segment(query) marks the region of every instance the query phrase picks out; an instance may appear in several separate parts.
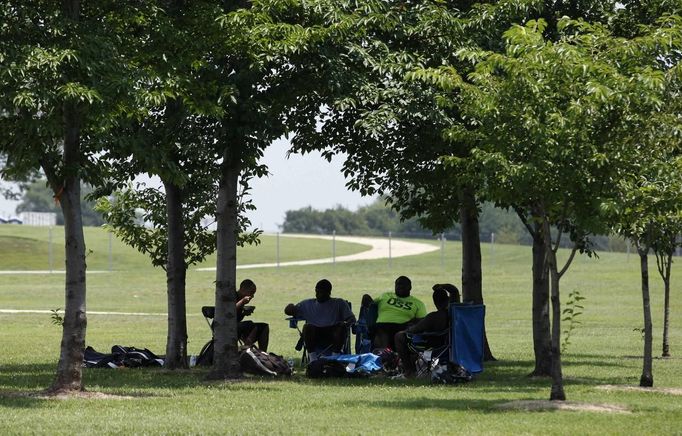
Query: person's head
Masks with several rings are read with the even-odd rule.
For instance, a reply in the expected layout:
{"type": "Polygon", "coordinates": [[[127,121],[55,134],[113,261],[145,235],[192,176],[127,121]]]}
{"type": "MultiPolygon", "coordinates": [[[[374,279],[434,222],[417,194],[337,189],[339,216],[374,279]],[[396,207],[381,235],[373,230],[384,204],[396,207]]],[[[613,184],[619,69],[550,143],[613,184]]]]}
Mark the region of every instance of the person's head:
{"type": "Polygon", "coordinates": [[[396,279],[395,284],[395,294],[399,297],[409,297],[412,286],[409,278],[405,276],[401,276],[396,279]]]}
{"type": "Polygon", "coordinates": [[[435,292],[437,289],[441,289],[445,291],[451,296],[453,301],[459,303],[460,301],[460,293],[457,287],[454,285],[448,283],[444,284],[434,284],[432,288],[435,292]]]}
{"type": "Polygon", "coordinates": [[[249,296],[253,297],[256,292],[257,289],[255,284],[252,280],[248,279],[244,279],[240,284],[238,292],[241,296],[249,296]]]}
{"type": "Polygon", "coordinates": [[[433,296],[432,296],[435,307],[439,310],[447,310],[449,303],[449,296],[446,290],[442,288],[434,289],[433,296]]]}
{"type": "Polygon", "coordinates": [[[318,281],[315,287],[315,293],[317,301],[321,303],[329,300],[331,296],[332,286],[331,282],[327,279],[323,279],[318,281]]]}

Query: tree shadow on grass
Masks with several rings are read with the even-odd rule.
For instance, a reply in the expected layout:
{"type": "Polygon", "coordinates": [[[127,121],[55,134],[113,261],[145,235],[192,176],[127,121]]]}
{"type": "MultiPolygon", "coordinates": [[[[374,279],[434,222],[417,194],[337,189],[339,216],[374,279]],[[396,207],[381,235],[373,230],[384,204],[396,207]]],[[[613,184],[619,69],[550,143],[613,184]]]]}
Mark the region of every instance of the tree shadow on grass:
{"type": "MultiPolygon", "coordinates": [[[[502,400],[459,399],[438,399],[426,397],[418,397],[420,398],[400,399],[386,400],[369,402],[365,406],[370,407],[382,408],[394,410],[408,410],[412,411],[429,410],[437,409],[451,411],[469,411],[474,410],[484,412],[499,412],[494,406],[506,402],[502,400]]],[[[348,407],[356,407],[357,403],[348,402],[348,407]]]]}
{"type": "MultiPolygon", "coordinates": [[[[160,368],[110,369],[106,368],[83,368],[83,378],[85,389],[90,392],[102,392],[123,397],[141,398],[166,396],[163,390],[173,389],[204,388],[210,385],[212,389],[221,388],[234,391],[265,390],[281,390],[286,388],[267,383],[272,379],[257,377],[245,377],[235,382],[207,382],[205,379],[208,369],[171,371],[160,368]],[[150,392],[140,392],[148,389],[150,392]]],[[[49,398],[39,395],[55,381],[56,365],[50,364],[16,364],[0,366],[0,404],[12,407],[35,407],[49,398]]]]}

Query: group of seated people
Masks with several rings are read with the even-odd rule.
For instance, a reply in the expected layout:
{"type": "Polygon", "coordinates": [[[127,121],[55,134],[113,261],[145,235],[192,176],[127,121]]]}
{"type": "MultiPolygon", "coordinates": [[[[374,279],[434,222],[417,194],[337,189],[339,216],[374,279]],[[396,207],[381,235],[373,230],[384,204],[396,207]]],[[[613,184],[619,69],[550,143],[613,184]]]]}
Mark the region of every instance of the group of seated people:
{"type": "MultiPolygon", "coordinates": [[[[401,276],[396,279],[394,292],[386,292],[375,299],[366,293],[362,299],[362,306],[376,305],[377,317],[372,340],[374,349],[382,349],[389,348],[397,352],[403,364],[403,372],[406,377],[412,377],[416,373],[415,360],[408,346],[408,338],[410,334],[447,330],[449,323],[448,305],[452,302],[460,302],[459,290],[452,284],[437,284],[433,286],[433,301],[437,310],[427,314],[425,304],[411,294],[412,285],[409,277],[401,276]]],[[[349,327],[355,323],[356,319],[347,301],[341,298],[331,298],[332,286],[330,280],[322,279],[315,285],[315,298],[305,299],[296,304],[288,304],[284,309],[284,314],[306,321],[301,333],[311,362],[319,357],[317,351],[323,346],[331,353],[341,353],[345,344],[349,327]]],[[[243,321],[244,317],[250,314],[247,304],[252,300],[256,292],[256,287],[253,281],[247,279],[242,282],[236,295],[239,338],[247,345],[257,344],[260,349],[267,351],[269,331],[268,324],[243,321]]]]}

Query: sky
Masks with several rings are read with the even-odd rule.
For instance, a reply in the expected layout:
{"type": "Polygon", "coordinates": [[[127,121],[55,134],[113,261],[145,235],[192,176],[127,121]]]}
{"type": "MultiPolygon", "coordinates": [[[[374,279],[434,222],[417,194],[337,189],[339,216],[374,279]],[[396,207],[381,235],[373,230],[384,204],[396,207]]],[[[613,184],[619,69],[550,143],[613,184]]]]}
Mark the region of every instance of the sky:
{"type": "Polygon", "coordinates": [[[323,210],[340,205],[352,210],[370,203],[375,199],[368,197],[362,197],[359,193],[350,191],[345,186],[346,181],[342,173],[343,157],[337,156],[328,163],[318,152],[304,155],[291,155],[288,160],[285,156],[290,144],[285,140],[278,140],[265,151],[263,162],[269,167],[270,177],[252,180],[252,200],[258,209],[248,214],[253,226],[268,232],[278,231],[283,222],[286,211],[311,206],[315,209],[323,210]]]}
{"type": "MultiPolygon", "coordinates": [[[[345,186],[346,181],[342,173],[343,157],[339,156],[328,162],[318,153],[303,155],[291,155],[287,160],[286,153],[290,144],[285,140],[278,140],[266,149],[262,162],[268,166],[270,175],[264,178],[251,180],[251,198],[258,210],[248,212],[252,225],[267,232],[279,232],[286,211],[310,206],[322,210],[340,205],[352,210],[372,202],[374,198],[362,197],[359,193],[349,191],[345,186]]],[[[0,196],[0,216],[9,217],[15,215],[15,209],[18,202],[6,200],[0,196]]]]}

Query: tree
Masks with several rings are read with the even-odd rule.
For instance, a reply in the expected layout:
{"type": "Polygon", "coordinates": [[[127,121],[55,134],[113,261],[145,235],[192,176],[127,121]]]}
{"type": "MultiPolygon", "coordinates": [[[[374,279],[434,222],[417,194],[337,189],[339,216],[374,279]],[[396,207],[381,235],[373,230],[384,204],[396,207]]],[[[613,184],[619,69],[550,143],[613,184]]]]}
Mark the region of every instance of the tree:
{"type": "MultiPolygon", "coordinates": [[[[230,97],[220,99],[221,113],[214,117],[216,127],[212,150],[221,158],[217,161],[218,191],[216,214],[217,230],[217,259],[214,330],[214,363],[209,378],[218,379],[241,377],[238,361],[236,305],[236,248],[244,242],[238,235],[248,224],[243,212],[251,203],[239,202],[240,192],[248,191],[248,178],[266,175],[266,168],[258,164],[264,149],[274,140],[283,135],[297,120],[285,117],[293,104],[315,86],[314,82],[306,82],[293,66],[292,57],[304,55],[309,39],[315,37],[314,32],[307,32],[299,23],[303,15],[298,13],[302,4],[281,2],[273,0],[255,1],[224,5],[222,13],[217,19],[221,43],[214,54],[212,81],[235,91],[230,97]]],[[[315,123],[311,116],[307,123],[315,123]]]]}
{"type": "MultiPolygon", "coordinates": [[[[442,133],[452,125],[461,124],[460,112],[456,104],[448,106],[438,105],[443,93],[436,85],[409,78],[414,68],[445,65],[452,69],[471,70],[471,64],[457,57],[458,49],[474,45],[491,48],[499,46],[501,31],[513,22],[522,21],[542,7],[537,1],[505,1],[498,4],[423,2],[390,2],[350,5],[329,17],[346,17],[332,24],[345,29],[362,29],[355,34],[346,31],[337,44],[341,49],[336,63],[318,69],[324,74],[319,80],[327,84],[317,104],[322,110],[318,118],[322,127],[300,132],[294,139],[295,150],[323,149],[327,153],[343,152],[349,156],[344,167],[344,174],[352,179],[348,186],[366,195],[385,194],[403,219],[417,217],[422,225],[437,234],[460,222],[462,243],[462,288],[464,300],[483,303],[483,293],[478,213],[482,198],[477,197],[480,180],[474,167],[462,173],[448,168],[438,159],[444,155],[456,156],[466,162],[473,144],[453,140],[442,133]]],[[[486,341],[486,358],[493,358],[486,341]]]]}
{"type": "Polygon", "coordinates": [[[663,35],[674,36],[676,31],[663,29],[645,39],[631,41],[613,37],[603,26],[560,20],[558,29],[564,36],[554,44],[543,37],[545,22],[530,21],[525,27],[515,26],[506,33],[507,47],[505,54],[462,51],[461,56],[482,60],[469,78],[475,85],[471,86],[449,70],[423,71],[419,74],[435,82],[447,80],[460,91],[461,108],[471,122],[470,129],[453,131],[454,135],[479,143],[473,154],[486,178],[485,192],[496,202],[514,205],[528,211],[537,230],[543,234],[546,263],[543,267],[548,269],[552,304],[552,390],[550,399],[564,400],[560,350],[560,279],[568,269],[577,251],[592,253],[588,235],[604,231],[604,221],[599,219],[602,203],[616,194],[613,188],[619,182],[622,168],[631,168],[632,159],[637,159],[635,141],[637,128],[656,107],[659,91],[656,71],[650,71],[651,61],[656,58],[646,48],[663,42],[663,35]],[[559,267],[557,256],[561,235],[567,231],[574,246],[564,265],[559,267]],[[639,55],[629,62],[623,62],[634,53],[639,55]],[[556,226],[558,232],[551,233],[551,225],[556,226]]]}
{"type": "Polygon", "coordinates": [[[184,2],[172,0],[155,2],[130,41],[130,56],[139,66],[133,86],[138,108],[119,122],[117,131],[102,139],[108,151],[104,158],[109,164],[109,180],[102,193],[109,194],[114,189],[124,187],[112,201],[103,201],[100,205],[114,229],[125,241],[151,257],[153,265],[165,268],[167,284],[168,320],[165,367],[170,369],[187,368],[186,277],[187,266],[200,261],[215,249],[215,234],[202,227],[201,219],[214,214],[217,189],[214,162],[217,158],[210,148],[215,128],[211,116],[221,112],[216,102],[218,95],[229,96],[229,89],[216,89],[213,82],[205,81],[205,70],[212,67],[208,58],[213,42],[208,41],[218,33],[214,20],[221,8],[213,1],[184,2]],[[156,176],[162,181],[163,190],[147,187],[137,190],[125,185],[141,172],[156,176]],[[134,212],[143,209],[146,223],[137,223],[134,212]]]}
{"type": "Polygon", "coordinates": [[[119,13],[119,2],[102,2],[82,4],[77,0],[64,0],[60,2],[3,2],[0,6],[0,87],[0,149],[7,159],[3,172],[4,177],[20,178],[39,169],[43,171],[64,215],[66,264],[65,287],[65,311],[59,361],[51,392],[69,392],[83,390],[81,367],[85,344],[86,324],[86,278],[85,245],[81,212],[81,180],[96,185],[98,180],[97,151],[90,139],[109,125],[117,106],[125,100],[126,92],[127,63],[120,53],[117,25],[130,22],[128,12],[134,12],[134,7],[119,13]]]}

